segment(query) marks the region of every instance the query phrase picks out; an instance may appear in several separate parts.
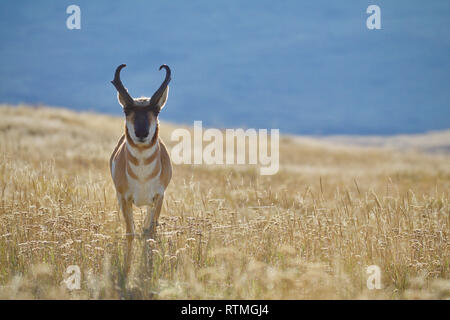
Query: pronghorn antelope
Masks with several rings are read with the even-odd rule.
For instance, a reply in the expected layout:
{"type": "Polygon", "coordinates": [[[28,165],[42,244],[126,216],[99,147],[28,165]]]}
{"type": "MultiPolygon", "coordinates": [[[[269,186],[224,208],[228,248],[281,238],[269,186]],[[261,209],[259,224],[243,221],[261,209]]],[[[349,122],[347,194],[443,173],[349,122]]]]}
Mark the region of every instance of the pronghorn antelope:
{"type": "Polygon", "coordinates": [[[125,132],[120,139],[110,158],[110,169],[113,181],[116,189],[119,206],[125,219],[127,238],[127,251],[125,259],[125,271],[128,272],[131,263],[132,247],[134,237],[133,204],[139,207],[147,205],[147,212],[144,222],[144,239],[148,240],[155,235],[157,222],[161,209],[165,191],[171,179],[172,169],[170,158],[167,149],[158,135],[159,129],[158,114],[166,103],[169,89],[168,84],[171,79],[171,69],[166,65],[162,65],[159,69],[165,68],[166,72],[165,80],[151,98],[144,97],[133,99],[123,85],[120,79],[120,72],[127,65],[123,64],[116,68],[114,79],[112,83],[118,91],[118,101],[122,105],[125,116],[125,132]]]}

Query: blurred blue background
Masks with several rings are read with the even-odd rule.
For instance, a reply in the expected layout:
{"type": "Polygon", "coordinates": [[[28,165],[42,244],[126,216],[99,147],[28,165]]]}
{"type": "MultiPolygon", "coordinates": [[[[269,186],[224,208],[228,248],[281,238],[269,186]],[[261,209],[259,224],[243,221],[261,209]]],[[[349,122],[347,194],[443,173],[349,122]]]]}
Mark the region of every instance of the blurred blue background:
{"type": "Polygon", "coordinates": [[[160,64],[167,63],[173,71],[169,100],[160,117],[164,120],[191,125],[194,120],[203,120],[203,126],[228,127],[280,128],[281,133],[310,134],[388,134],[421,132],[450,128],[450,0],[412,1],[408,0],[384,1],[265,1],[97,1],[0,1],[0,102],[42,104],[117,114],[122,114],[111,81],[115,68],[122,63],[128,64],[122,73],[122,80],[134,97],[151,95],[164,79],[164,71],[157,71],[160,64]],[[81,7],[81,30],[67,30],[66,25],[66,9],[71,3],[81,7]],[[367,8],[371,3],[380,6],[382,31],[366,29],[367,8]]]}

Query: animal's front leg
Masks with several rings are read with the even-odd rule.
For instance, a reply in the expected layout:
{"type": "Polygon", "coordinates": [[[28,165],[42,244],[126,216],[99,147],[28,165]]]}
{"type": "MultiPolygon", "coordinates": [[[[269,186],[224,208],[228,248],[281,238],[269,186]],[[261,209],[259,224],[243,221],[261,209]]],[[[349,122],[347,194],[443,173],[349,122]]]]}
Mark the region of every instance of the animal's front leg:
{"type": "Polygon", "coordinates": [[[152,254],[151,246],[149,246],[148,240],[155,238],[156,232],[157,219],[158,219],[162,204],[163,200],[163,195],[158,194],[153,198],[152,205],[147,208],[147,214],[144,221],[144,247],[143,245],[144,262],[147,270],[152,270],[153,261],[152,254]]]}
{"type": "Polygon", "coordinates": [[[126,227],[127,248],[125,256],[124,267],[124,272],[126,276],[129,271],[131,266],[133,245],[134,233],[134,226],[133,215],[132,202],[123,198],[122,196],[119,196],[119,205],[125,219],[126,227]]]}
{"type": "Polygon", "coordinates": [[[144,239],[147,240],[152,238],[153,240],[155,237],[156,231],[157,221],[159,217],[162,206],[164,195],[158,194],[153,198],[152,205],[147,208],[147,214],[144,221],[144,239]]]}

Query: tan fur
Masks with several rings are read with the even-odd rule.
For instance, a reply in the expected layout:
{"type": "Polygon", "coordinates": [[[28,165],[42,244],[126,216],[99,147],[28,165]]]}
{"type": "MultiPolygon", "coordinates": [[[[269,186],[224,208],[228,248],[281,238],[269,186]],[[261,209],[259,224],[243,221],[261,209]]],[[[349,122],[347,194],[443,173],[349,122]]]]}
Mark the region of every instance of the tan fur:
{"type": "Polygon", "coordinates": [[[160,145],[152,155],[142,162],[139,162],[137,158],[127,151],[127,144],[132,145],[127,141],[125,133],[119,140],[110,158],[110,169],[116,190],[120,194],[125,194],[128,189],[128,181],[130,177],[141,181],[145,181],[156,176],[159,172],[159,167],[161,167],[161,171],[159,175],[159,180],[166,189],[172,177],[172,167],[168,151],[162,140],[158,136],[155,140],[160,145]],[[156,159],[157,165],[149,177],[136,177],[132,170],[128,170],[129,177],[127,177],[126,172],[129,167],[129,161],[135,165],[148,165],[156,159]],[[114,173],[113,171],[113,163],[115,167],[114,173]]]}
{"type": "Polygon", "coordinates": [[[169,89],[168,84],[171,79],[171,69],[166,65],[160,66],[160,71],[163,67],[166,72],[165,80],[151,98],[143,97],[134,99],[129,95],[128,90],[124,87],[120,78],[120,72],[126,65],[122,64],[117,67],[112,83],[117,90],[118,101],[122,106],[126,115],[125,124],[125,132],[119,140],[110,159],[110,172],[116,189],[118,202],[126,223],[127,250],[125,258],[125,275],[129,273],[132,257],[132,247],[134,236],[133,204],[140,207],[147,206],[147,214],[144,221],[144,252],[146,256],[149,252],[147,239],[154,238],[157,223],[163,203],[164,195],[172,176],[172,168],[170,159],[166,148],[159,136],[159,128],[158,115],[165,105],[167,100],[169,89]]]}
{"type": "Polygon", "coordinates": [[[125,273],[128,273],[131,265],[132,251],[132,244],[134,237],[134,227],[132,205],[136,200],[136,189],[140,189],[147,190],[151,185],[162,186],[162,192],[156,192],[151,202],[143,204],[148,206],[147,215],[144,222],[144,234],[145,240],[155,236],[157,222],[161,211],[163,201],[164,193],[168,186],[172,176],[172,167],[168,151],[162,140],[158,137],[159,129],[159,125],[157,125],[154,135],[149,144],[144,147],[135,144],[129,135],[127,129],[118,142],[110,158],[110,169],[112,177],[117,193],[119,205],[125,219],[127,236],[127,251],[125,261],[125,273]],[[152,170],[148,175],[142,176],[138,176],[133,170],[131,164],[136,168],[141,169],[151,165],[155,163],[152,170]],[[138,155],[154,146],[156,143],[156,148],[152,154],[146,158],[139,159],[132,154],[128,148],[132,149],[134,153],[138,155]]]}
{"type": "Polygon", "coordinates": [[[126,165],[127,164],[126,159],[126,149],[124,148],[125,144],[125,135],[122,135],[117,144],[110,158],[110,170],[117,193],[121,194],[125,193],[128,188],[127,180],[125,175],[126,165]],[[114,173],[113,171],[113,162],[115,167],[114,173]]]}

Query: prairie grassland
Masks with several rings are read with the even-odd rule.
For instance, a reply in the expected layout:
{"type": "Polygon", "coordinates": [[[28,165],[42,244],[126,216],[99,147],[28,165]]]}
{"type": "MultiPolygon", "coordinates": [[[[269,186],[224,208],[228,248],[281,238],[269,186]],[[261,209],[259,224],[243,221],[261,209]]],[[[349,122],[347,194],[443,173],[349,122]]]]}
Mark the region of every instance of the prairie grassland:
{"type": "MultiPolygon", "coordinates": [[[[173,179],[167,191],[156,240],[150,243],[153,249],[153,267],[147,269],[142,260],[142,240],[135,239],[135,255],[129,280],[125,281],[121,272],[125,241],[124,221],[118,209],[108,166],[109,157],[123,129],[122,118],[88,113],[76,113],[62,109],[1,106],[0,115],[0,298],[75,299],[341,299],[448,299],[450,295],[449,264],[449,223],[450,155],[428,155],[415,152],[398,152],[375,148],[343,147],[304,138],[282,137],[280,143],[280,172],[272,176],[261,176],[254,166],[221,167],[181,165],[174,167],[173,179]],[[62,281],[67,277],[66,268],[77,264],[81,270],[81,289],[69,291],[62,281]],[[381,268],[382,290],[368,290],[366,267],[374,264],[381,268]]],[[[162,123],[161,134],[169,149],[173,144],[169,137],[174,125],[162,123]]],[[[136,231],[141,233],[144,211],[135,207],[136,231]]]]}

